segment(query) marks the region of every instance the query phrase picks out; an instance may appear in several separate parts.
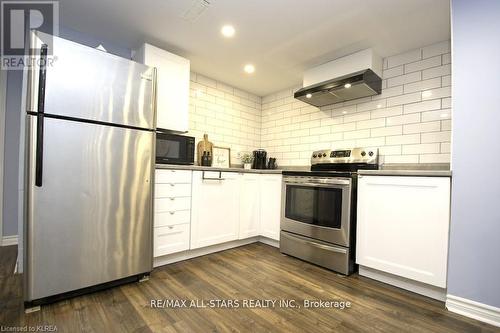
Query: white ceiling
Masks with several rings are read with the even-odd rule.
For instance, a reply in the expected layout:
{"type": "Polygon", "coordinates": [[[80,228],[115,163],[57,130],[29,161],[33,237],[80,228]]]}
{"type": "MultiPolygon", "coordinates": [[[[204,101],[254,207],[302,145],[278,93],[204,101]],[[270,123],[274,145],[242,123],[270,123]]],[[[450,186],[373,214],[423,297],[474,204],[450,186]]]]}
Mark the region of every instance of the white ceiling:
{"type": "Polygon", "coordinates": [[[191,59],[192,70],[261,96],[281,90],[301,83],[303,70],[308,68],[368,47],[373,47],[383,57],[451,38],[449,0],[214,0],[207,0],[212,3],[194,22],[181,18],[194,0],[60,0],[61,25],[130,48],[135,48],[145,41],[191,59]],[[236,35],[231,39],[224,39],[220,33],[221,26],[228,23],[236,27],[236,35]],[[243,72],[243,65],[250,62],[256,66],[255,74],[248,75],[243,72]]]}

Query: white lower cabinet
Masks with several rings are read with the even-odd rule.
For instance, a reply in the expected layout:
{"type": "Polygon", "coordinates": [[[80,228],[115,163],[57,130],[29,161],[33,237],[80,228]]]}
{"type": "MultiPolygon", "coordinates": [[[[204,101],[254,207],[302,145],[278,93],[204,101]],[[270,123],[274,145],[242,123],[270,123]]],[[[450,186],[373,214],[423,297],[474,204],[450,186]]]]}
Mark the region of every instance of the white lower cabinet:
{"type": "Polygon", "coordinates": [[[261,175],[248,173],[240,175],[240,189],[239,212],[239,239],[244,239],[260,235],[260,205],[261,175]]]}
{"type": "Polygon", "coordinates": [[[177,252],[183,251],[189,249],[190,232],[190,227],[189,223],[185,224],[171,225],[159,227],[155,227],[154,234],[154,257],[157,257],[177,252]]]}
{"type": "Polygon", "coordinates": [[[282,176],[278,174],[262,174],[260,180],[260,235],[271,239],[279,241],[280,233],[280,225],[282,192],[282,176]]]}
{"type": "Polygon", "coordinates": [[[188,170],[157,169],[155,173],[154,226],[154,257],[162,256],[190,249],[191,197],[192,171],[188,170]]]}
{"type": "Polygon", "coordinates": [[[194,171],[193,176],[192,199],[191,242],[191,249],[194,249],[226,242],[238,239],[239,233],[239,212],[240,208],[239,195],[239,174],[232,172],[194,171]]]}
{"type": "Polygon", "coordinates": [[[358,188],[357,235],[357,245],[356,262],[360,265],[430,285],[442,288],[446,287],[447,260],[450,213],[450,178],[446,177],[372,176],[360,176],[358,188]]]}
{"type": "Polygon", "coordinates": [[[155,183],[154,244],[154,256],[159,257],[184,251],[197,249],[238,240],[243,240],[258,236],[262,236],[279,241],[282,179],[281,174],[270,174],[183,170],[157,169],[155,183]]]}

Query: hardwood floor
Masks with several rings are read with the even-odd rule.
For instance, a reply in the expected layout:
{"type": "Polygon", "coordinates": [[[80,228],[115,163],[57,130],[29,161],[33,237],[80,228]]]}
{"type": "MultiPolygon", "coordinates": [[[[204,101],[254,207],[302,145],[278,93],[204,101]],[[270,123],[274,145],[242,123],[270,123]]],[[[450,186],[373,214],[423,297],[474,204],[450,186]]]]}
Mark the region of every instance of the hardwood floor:
{"type": "Polygon", "coordinates": [[[22,308],[21,276],[12,274],[16,258],[16,247],[0,247],[0,326],[21,326],[56,325],[58,332],[392,332],[500,332],[500,329],[445,311],[443,303],[401,290],[357,275],[343,277],[324,269],[281,254],[275,248],[259,243],[245,246],[169,265],[154,270],[149,281],[142,283],[134,283],[44,306],[37,312],[25,315],[22,308]],[[286,308],[277,306],[273,308],[243,308],[243,300],[295,300],[298,305],[303,305],[303,300],[335,300],[352,302],[352,306],[343,310],[334,308],[286,308]],[[187,300],[205,300],[206,306],[210,300],[238,300],[241,308],[151,308],[151,300],[158,299],[187,300]]]}

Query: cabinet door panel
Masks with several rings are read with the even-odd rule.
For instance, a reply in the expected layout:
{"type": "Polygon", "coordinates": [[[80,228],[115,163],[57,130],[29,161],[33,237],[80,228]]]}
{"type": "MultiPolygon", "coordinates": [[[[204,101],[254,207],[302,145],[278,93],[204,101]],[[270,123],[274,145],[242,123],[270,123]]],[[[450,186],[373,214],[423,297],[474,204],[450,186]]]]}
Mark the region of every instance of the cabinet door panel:
{"type": "Polygon", "coordinates": [[[449,228],[450,179],[446,177],[402,177],[380,176],[363,176],[359,178],[358,193],[357,236],[357,251],[356,262],[362,265],[421,282],[444,288],[446,283],[448,236],[449,228]]]}
{"type": "Polygon", "coordinates": [[[260,232],[260,175],[256,174],[243,174],[239,176],[241,180],[240,187],[240,208],[239,231],[239,239],[243,239],[251,237],[258,236],[260,232]]]}
{"type": "Polygon", "coordinates": [[[260,206],[260,213],[261,235],[275,240],[279,240],[280,230],[282,183],[282,179],[281,175],[267,175],[261,175],[260,198],[261,205],[260,206]]]}
{"type": "Polygon", "coordinates": [[[210,177],[211,179],[203,179],[203,171],[194,171],[193,176],[192,201],[192,218],[191,249],[199,248],[222,243],[238,239],[239,207],[239,182],[237,173],[222,173],[220,179],[214,179],[216,177],[210,177]]]}

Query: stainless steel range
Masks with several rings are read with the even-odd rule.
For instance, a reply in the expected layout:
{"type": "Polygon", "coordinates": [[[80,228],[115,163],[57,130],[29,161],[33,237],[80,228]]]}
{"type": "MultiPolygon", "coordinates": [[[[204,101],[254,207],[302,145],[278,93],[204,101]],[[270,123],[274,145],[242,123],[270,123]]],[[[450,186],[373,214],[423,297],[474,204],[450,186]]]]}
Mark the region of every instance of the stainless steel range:
{"type": "Polygon", "coordinates": [[[311,160],[311,171],[283,171],[283,190],[281,216],[280,251],[287,254],[347,275],[353,272],[354,267],[356,215],[357,169],[378,169],[378,148],[353,148],[338,150],[322,150],[313,152],[311,160]]]}

